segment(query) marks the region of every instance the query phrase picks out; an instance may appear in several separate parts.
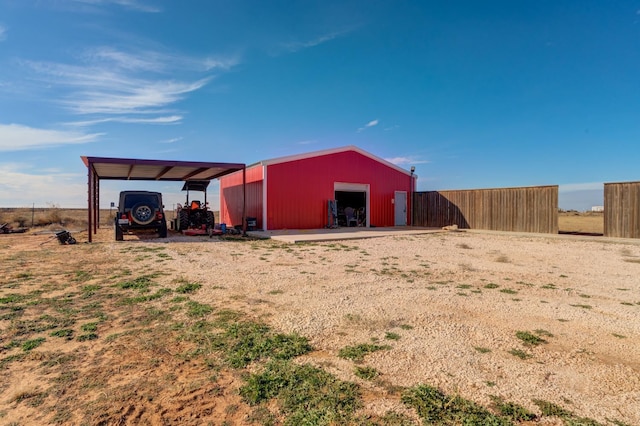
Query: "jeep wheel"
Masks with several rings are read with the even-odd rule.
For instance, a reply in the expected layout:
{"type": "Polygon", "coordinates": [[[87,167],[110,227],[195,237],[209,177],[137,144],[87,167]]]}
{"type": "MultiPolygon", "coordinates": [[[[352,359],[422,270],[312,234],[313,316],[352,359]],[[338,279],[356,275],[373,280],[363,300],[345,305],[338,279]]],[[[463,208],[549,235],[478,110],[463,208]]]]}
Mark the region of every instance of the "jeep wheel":
{"type": "Polygon", "coordinates": [[[185,230],[189,228],[189,212],[186,210],[180,210],[179,213],[179,222],[178,220],[179,226],[179,230],[181,231],[185,230]]]}
{"type": "Polygon", "coordinates": [[[118,241],[123,241],[123,231],[122,229],[117,222],[117,218],[116,218],[114,226],[115,226],[115,240],[118,241]]]}
{"type": "Polygon", "coordinates": [[[167,224],[165,220],[163,220],[159,229],[158,230],[159,238],[166,238],[167,236],[167,224]]]}
{"type": "Polygon", "coordinates": [[[139,203],[132,207],[131,212],[133,221],[140,225],[146,225],[150,223],[154,220],[154,212],[153,208],[148,205],[144,203],[139,203]]]}

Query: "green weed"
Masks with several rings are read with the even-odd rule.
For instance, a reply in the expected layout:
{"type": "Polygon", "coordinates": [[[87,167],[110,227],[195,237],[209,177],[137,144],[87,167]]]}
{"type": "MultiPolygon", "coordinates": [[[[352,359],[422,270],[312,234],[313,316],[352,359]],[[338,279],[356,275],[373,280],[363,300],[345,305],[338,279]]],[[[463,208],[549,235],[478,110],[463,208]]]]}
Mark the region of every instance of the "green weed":
{"type": "Polygon", "coordinates": [[[267,364],[262,372],[249,376],[245,385],[241,387],[240,394],[247,403],[255,405],[276,399],[281,410],[286,417],[284,425],[319,425],[348,424],[357,408],[361,407],[360,392],[356,384],[341,381],[320,369],[309,365],[298,365],[289,361],[272,361],[267,364]]]}
{"type": "Polygon", "coordinates": [[[175,291],[178,293],[183,294],[190,294],[194,293],[199,290],[202,286],[201,284],[192,282],[189,282],[185,280],[178,280],[181,284],[177,287],[175,291]]]}
{"type": "Polygon", "coordinates": [[[581,308],[584,309],[592,309],[592,307],[591,305],[581,304],[570,304],[570,306],[575,307],[581,308]]]}
{"type": "Polygon", "coordinates": [[[547,341],[536,335],[526,331],[518,331],[515,336],[522,341],[525,345],[530,346],[537,346],[543,343],[547,343],[547,341]]]}
{"type": "Polygon", "coordinates": [[[71,329],[61,329],[50,333],[50,336],[55,337],[65,338],[68,340],[72,339],[73,334],[73,330],[71,329]]]}
{"type": "Polygon", "coordinates": [[[402,402],[411,408],[415,409],[425,425],[469,425],[506,426],[512,424],[509,420],[502,418],[491,413],[487,409],[476,404],[459,396],[453,396],[447,395],[435,388],[428,385],[421,385],[408,389],[404,392],[401,398],[402,402]]]}
{"type": "Polygon", "coordinates": [[[27,352],[32,350],[44,343],[46,339],[42,337],[41,337],[33,339],[29,340],[28,340],[23,343],[22,343],[21,347],[23,351],[27,352]]]}
{"type": "Polygon", "coordinates": [[[402,337],[399,334],[391,332],[386,332],[385,335],[385,339],[390,340],[398,340],[402,337]]]}
{"type": "Polygon", "coordinates": [[[533,355],[519,349],[513,349],[509,351],[510,354],[515,356],[521,359],[528,359],[533,357],[533,355]]]}
{"type": "Polygon", "coordinates": [[[360,378],[366,380],[371,380],[379,376],[380,374],[375,368],[363,366],[364,367],[358,366],[356,366],[354,372],[355,375],[360,378]]]}
{"type": "Polygon", "coordinates": [[[387,345],[363,344],[352,346],[348,346],[339,350],[338,357],[346,359],[350,359],[357,363],[362,362],[367,354],[381,350],[386,350],[392,348],[387,345]]]}

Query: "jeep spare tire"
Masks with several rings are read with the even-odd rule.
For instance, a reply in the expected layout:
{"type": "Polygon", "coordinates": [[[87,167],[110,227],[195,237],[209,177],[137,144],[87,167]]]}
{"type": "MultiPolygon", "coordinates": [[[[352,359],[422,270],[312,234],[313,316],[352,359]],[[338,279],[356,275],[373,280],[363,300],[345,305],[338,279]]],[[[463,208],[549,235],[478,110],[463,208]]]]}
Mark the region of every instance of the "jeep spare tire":
{"type": "Polygon", "coordinates": [[[131,210],[131,214],[133,221],[140,225],[146,225],[150,223],[154,220],[154,209],[147,204],[143,203],[135,204],[131,210]]]}

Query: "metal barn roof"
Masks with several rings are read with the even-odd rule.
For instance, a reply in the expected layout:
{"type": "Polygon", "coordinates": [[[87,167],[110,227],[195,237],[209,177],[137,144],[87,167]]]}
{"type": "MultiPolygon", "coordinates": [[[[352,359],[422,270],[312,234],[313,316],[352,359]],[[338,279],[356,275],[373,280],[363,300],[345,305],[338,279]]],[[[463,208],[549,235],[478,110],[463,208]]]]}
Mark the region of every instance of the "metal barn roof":
{"type": "Polygon", "coordinates": [[[384,159],[353,145],[349,145],[340,147],[298,154],[263,160],[250,165],[249,167],[260,165],[266,166],[270,165],[283,163],[305,159],[351,151],[356,152],[364,156],[372,159],[378,162],[409,176],[418,176],[409,171],[384,159]]]}

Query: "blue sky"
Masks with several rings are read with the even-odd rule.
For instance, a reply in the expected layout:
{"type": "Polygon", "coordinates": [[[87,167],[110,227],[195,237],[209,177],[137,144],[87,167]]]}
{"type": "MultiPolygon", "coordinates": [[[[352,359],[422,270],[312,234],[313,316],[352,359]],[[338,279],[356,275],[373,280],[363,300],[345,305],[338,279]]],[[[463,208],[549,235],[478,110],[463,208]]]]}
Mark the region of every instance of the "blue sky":
{"type": "MultiPolygon", "coordinates": [[[[475,1],[329,0],[288,1],[198,0],[0,0],[0,207],[48,206],[86,207],[86,173],[80,155],[114,157],[250,163],[291,154],[354,145],[408,169],[415,165],[419,191],[547,185],[560,185],[560,208],[583,210],[602,203],[602,182],[640,181],[640,1],[568,0],[475,1]]],[[[162,190],[167,204],[183,201],[179,183],[103,182],[101,202],[108,207],[122,188],[162,190]]],[[[215,185],[209,200],[218,200],[215,185]]]]}

